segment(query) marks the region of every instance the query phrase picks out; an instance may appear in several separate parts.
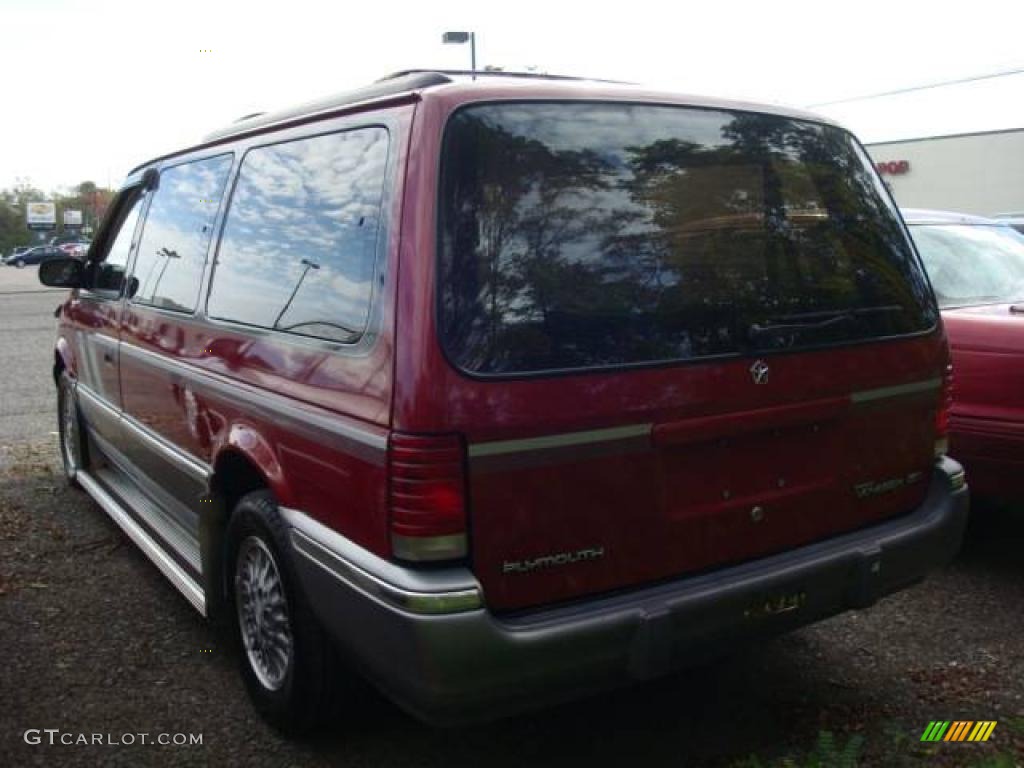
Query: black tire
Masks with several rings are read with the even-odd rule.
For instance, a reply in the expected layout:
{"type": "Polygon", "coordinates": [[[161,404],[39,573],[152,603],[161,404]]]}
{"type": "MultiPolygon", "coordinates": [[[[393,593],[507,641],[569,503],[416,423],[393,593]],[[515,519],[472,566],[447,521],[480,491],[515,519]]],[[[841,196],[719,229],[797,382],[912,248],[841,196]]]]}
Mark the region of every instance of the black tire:
{"type": "Polygon", "coordinates": [[[236,505],[228,529],[228,561],[226,584],[234,637],[238,644],[241,672],[254,706],[264,719],[288,736],[304,735],[320,727],[333,708],[338,685],[335,676],[338,671],[334,649],[312,612],[301,590],[293,562],[285,524],[270,491],[255,491],[244,496],[236,505]],[[268,555],[272,559],[285,604],[284,619],[282,623],[276,588],[261,599],[254,589],[244,587],[247,565],[268,555]],[[281,672],[268,657],[281,655],[274,650],[280,643],[256,643],[252,637],[280,636],[290,634],[291,645],[281,672]],[[253,614],[260,614],[257,628],[253,614]],[[242,626],[251,628],[248,634],[242,626]]]}
{"type": "Polygon", "coordinates": [[[71,486],[76,488],[80,487],[76,479],[78,471],[88,466],[88,454],[84,423],[78,408],[74,380],[66,371],[62,371],[58,380],[58,430],[60,450],[65,480],[71,486]]]}

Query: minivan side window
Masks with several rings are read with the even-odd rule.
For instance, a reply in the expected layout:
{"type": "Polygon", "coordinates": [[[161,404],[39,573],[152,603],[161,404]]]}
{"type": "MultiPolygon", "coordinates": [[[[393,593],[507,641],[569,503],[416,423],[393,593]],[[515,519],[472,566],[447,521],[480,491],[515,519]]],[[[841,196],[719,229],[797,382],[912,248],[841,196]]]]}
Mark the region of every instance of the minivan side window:
{"type": "Polygon", "coordinates": [[[368,321],[387,162],[388,131],[381,127],[369,127],[255,148],[244,157],[219,246],[207,308],[210,317],[344,343],[353,343],[362,336],[368,321]]]}
{"type": "Polygon", "coordinates": [[[133,190],[131,199],[118,214],[121,220],[105,254],[93,260],[87,269],[83,287],[87,290],[115,297],[120,295],[129,258],[140,211],[144,200],[143,194],[133,190]]]}
{"type": "Polygon", "coordinates": [[[168,168],[161,172],[159,184],[146,217],[133,273],[133,302],[179,311],[192,312],[196,306],[215,218],[232,163],[232,155],[223,155],[168,168]]]}

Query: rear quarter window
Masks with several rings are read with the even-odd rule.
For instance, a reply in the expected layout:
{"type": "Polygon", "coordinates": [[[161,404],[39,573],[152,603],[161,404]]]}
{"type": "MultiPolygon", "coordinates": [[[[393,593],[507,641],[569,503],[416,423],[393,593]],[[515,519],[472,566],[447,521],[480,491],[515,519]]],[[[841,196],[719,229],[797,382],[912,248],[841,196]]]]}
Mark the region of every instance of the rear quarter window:
{"type": "Polygon", "coordinates": [[[255,148],[246,153],[226,220],[207,305],[209,316],[254,326],[345,343],[357,341],[366,328],[371,298],[388,150],[388,131],[381,127],[370,127],[255,148]]]}
{"type": "Polygon", "coordinates": [[[479,374],[511,374],[654,363],[723,355],[754,354],[912,334],[930,329],[937,320],[933,297],[904,232],[863,151],[845,131],[827,125],[762,114],[662,106],[571,102],[479,104],[461,109],[447,123],[443,145],[439,232],[439,326],[443,348],[457,367],[479,374]]]}

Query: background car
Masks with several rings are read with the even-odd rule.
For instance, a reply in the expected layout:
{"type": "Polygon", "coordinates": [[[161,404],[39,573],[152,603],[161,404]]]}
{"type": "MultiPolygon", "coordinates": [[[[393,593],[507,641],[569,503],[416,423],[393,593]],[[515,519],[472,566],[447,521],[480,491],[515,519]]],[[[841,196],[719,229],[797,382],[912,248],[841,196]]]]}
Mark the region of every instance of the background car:
{"type": "Polygon", "coordinates": [[[88,244],[88,239],[81,234],[69,233],[59,235],[55,236],[50,239],[48,244],[54,246],[59,246],[77,243],[84,243],[88,244]]]}
{"type": "Polygon", "coordinates": [[[1024,500],[1024,236],[1000,220],[944,212],[906,209],[903,213],[927,270],[940,306],[952,353],[954,382],[950,429],[950,454],[965,465],[973,494],[1008,501],[1024,500]]]}
{"type": "Polygon", "coordinates": [[[22,245],[20,246],[16,246],[12,249],[10,253],[3,261],[6,261],[12,259],[18,255],[23,253],[36,246],[30,245],[22,245]]]}
{"type": "Polygon", "coordinates": [[[66,257],[68,254],[59,247],[46,245],[33,247],[20,253],[16,253],[9,257],[4,263],[19,268],[32,264],[38,264],[51,258],[66,257]]]}
{"type": "Polygon", "coordinates": [[[83,258],[88,250],[90,243],[85,241],[76,241],[62,244],[58,246],[65,254],[79,258],[83,258]]]}
{"type": "Polygon", "coordinates": [[[1000,222],[1009,225],[1019,232],[1024,233],[1024,212],[1018,212],[1016,213],[1011,213],[997,214],[994,218],[1000,222]]]}

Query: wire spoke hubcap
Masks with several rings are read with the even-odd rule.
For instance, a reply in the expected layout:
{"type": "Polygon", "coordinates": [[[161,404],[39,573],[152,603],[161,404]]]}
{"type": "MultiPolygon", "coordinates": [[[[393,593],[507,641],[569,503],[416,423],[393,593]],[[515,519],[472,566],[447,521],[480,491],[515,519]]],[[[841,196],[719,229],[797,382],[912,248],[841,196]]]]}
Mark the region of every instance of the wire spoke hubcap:
{"type": "Polygon", "coordinates": [[[238,554],[235,577],[235,596],[242,639],[250,666],[261,684],[270,691],[278,690],[284,683],[292,663],[293,653],[293,642],[286,596],[276,561],[264,542],[257,537],[251,536],[243,541],[238,554]]]}

